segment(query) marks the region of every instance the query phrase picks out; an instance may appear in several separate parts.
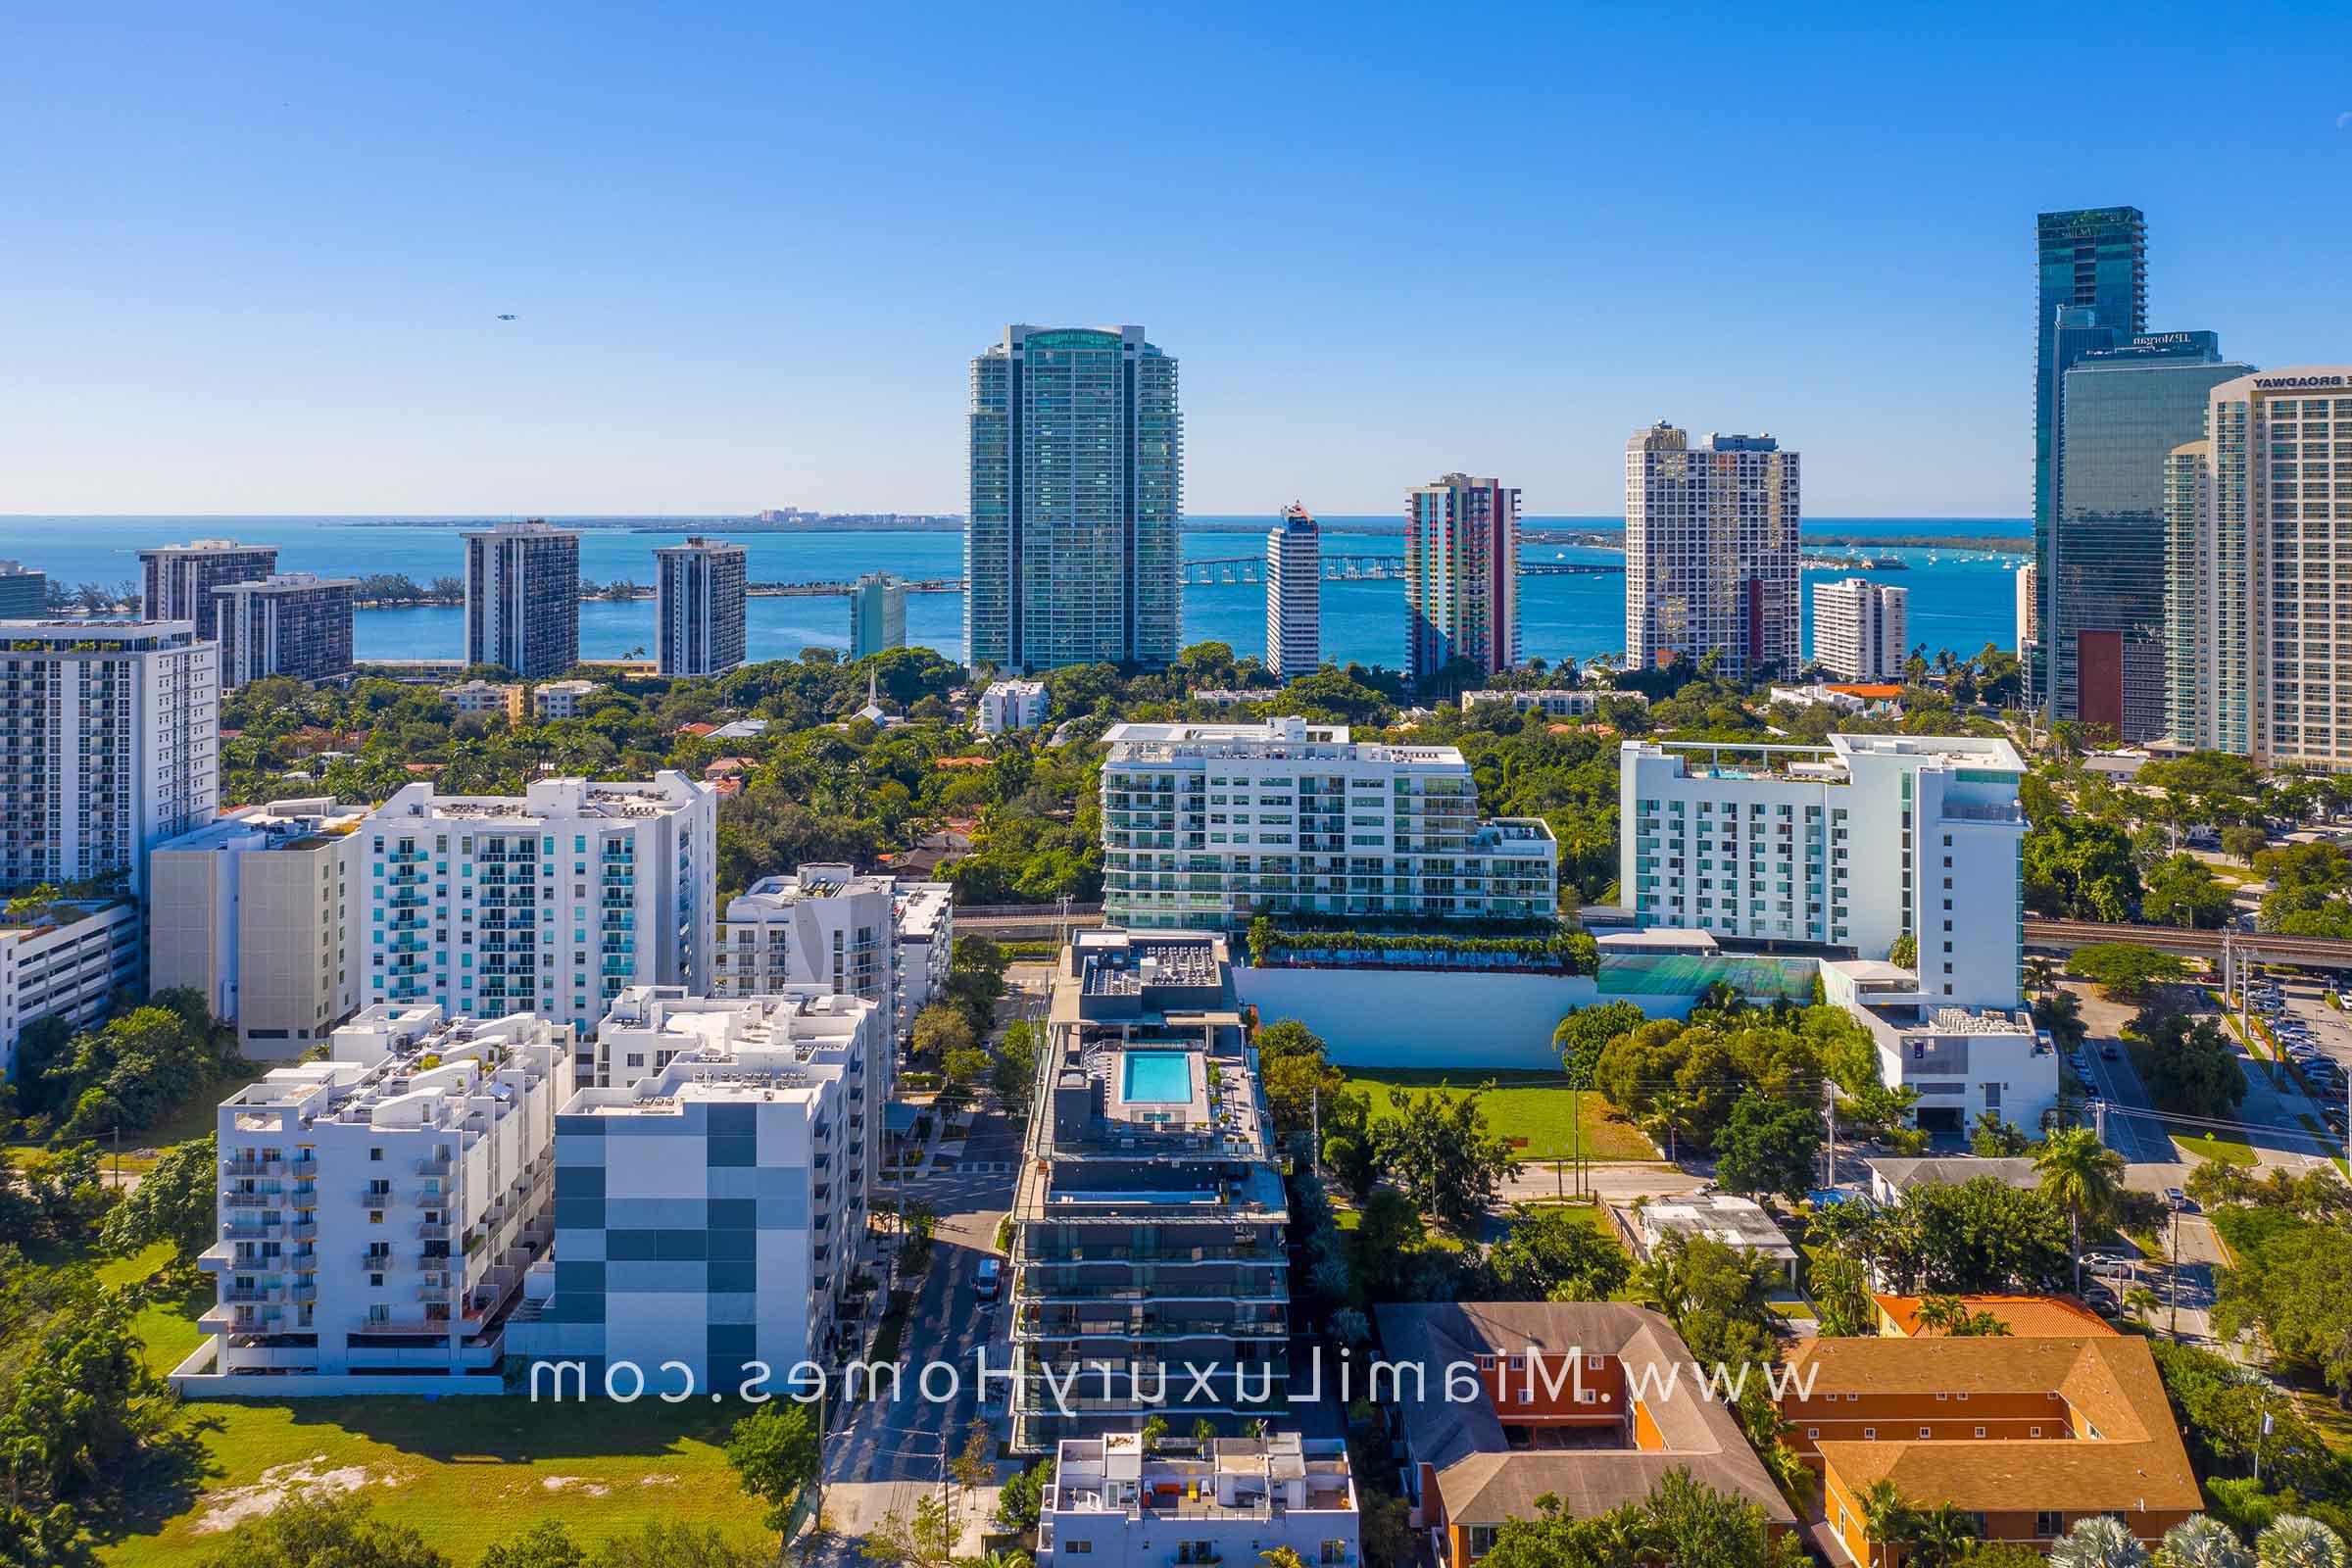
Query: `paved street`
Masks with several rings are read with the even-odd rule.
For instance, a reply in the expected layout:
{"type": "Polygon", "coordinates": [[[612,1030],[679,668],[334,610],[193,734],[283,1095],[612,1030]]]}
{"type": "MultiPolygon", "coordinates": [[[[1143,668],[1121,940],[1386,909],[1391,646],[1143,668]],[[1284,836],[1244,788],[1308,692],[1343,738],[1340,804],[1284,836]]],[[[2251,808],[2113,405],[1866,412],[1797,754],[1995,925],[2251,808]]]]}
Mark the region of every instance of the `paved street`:
{"type": "Polygon", "coordinates": [[[2136,1006],[2105,1001],[2087,986],[2068,985],[2080,999],[2087,1035],[2082,1049],[2087,1060],[2091,1092],[2112,1107],[2105,1124],[2105,1141],[2132,1162],[2175,1166],[2180,1157],[2165,1127],[2150,1115],[2134,1115],[2130,1112],[2153,1112],[2153,1107],[2121,1043],[2121,1028],[2137,1010],[2136,1006]],[[2112,1047],[2117,1059],[2107,1060],[2102,1053],[2112,1047]]]}
{"type": "MultiPolygon", "coordinates": [[[[1012,1200],[1016,1134],[1011,1123],[996,1113],[983,1113],[975,1123],[965,1161],[883,1188],[883,1197],[930,1203],[939,1216],[933,1261],[923,1280],[900,1347],[905,1380],[901,1398],[868,1399],[861,1384],[858,1399],[839,1414],[826,1446],[825,1515],[834,1533],[816,1560],[844,1564],[860,1561],[857,1544],[886,1512],[909,1513],[921,1494],[938,1491],[945,1464],[961,1447],[971,1423],[984,1414],[975,1382],[975,1352],[986,1343],[991,1368],[1006,1365],[1004,1298],[992,1305],[973,1298],[977,1261],[993,1249],[995,1230],[1012,1200]],[[954,1365],[960,1374],[954,1398],[941,1402],[922,1397],[914,1380],[926,1363],[937,1360],[954,1365]]],[[[984,1488],[967,1501],[949,1480],[965,1530],[958,1555],[977,1555],[980,1530],[995,1506],[994,1488],[984,1488]]],[[[1003,1411],[1004,1385],[991,1386],[991,1407],[1003,1411]]],[[[934,1387],[946,1390],[946,1373],[938,1373],[934,1387]]]]}

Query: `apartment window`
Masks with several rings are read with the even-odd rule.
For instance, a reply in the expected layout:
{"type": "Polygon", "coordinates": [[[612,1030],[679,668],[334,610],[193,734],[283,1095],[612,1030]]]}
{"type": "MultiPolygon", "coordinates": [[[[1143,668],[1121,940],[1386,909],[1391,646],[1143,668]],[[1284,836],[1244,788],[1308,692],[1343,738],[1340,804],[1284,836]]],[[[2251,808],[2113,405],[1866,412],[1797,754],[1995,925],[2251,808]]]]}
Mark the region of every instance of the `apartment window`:
{"type": "Polygon", "coordinates": [[[381,1162],[384,1156],[384,1150],[378,1146],[369,1150],[369,1160],[376,1162],[381,1162]]]}
{"type": "Polygon", "coordinates": [[[2036,1513],[2034,1535],[2037,1539],[2054,1539],[2064,1532],[2064,1517],[2062,1512],[2054,1510],[2041,1510],[2036,1513]]]}
{"type": "Polygon", "coordinates": [[[1875,1441],[1877,1436],[1875,1427],[1865,1427],[1863,1430],[1863,1437],[1864,1441],[1875,1441]]]}
{"type": "Polygon", "coordinates": [[[1805,1429],[1805,1436],[1808,1441],[1817,1441],[1820,1436],[1820,1429],[1809,1427],[1805,1429]]]}
{"type": "Polygon", "coordinates": [[[2035,1439],[2041,1438],[2043,1434],[2043,1430],[2040,1426],[2030,1427],[2030,1437],[2035,1439]]]}
{"type": "Polygon", "coordinates": [[[1087,1555],[1093,1552],[1093,1543],[1089,1541],[1070,1540],[1065,1538],[1056,1541],[1056,1548],[1059,1552],[1072,1555],[1087,1555]]]}
{"type": "Polygon", "coordinates": [[[1468,1560],[1474,1562],[1492,1552],[1497,1536],[1497,1527],[1473,1525],[1467,1529],[1466,1556],[1468,1560]]]}
{"type": "Polygon", "coordinates": [[[1983,1426],[1976,1426],[1973,1430],[1973,1436],[1977,1439],[1984,1439],[1988,1430],[1983,1426]]]}
{"type": "Polygon", "coordinates": [[[1931,1440],[1933,1435],[1932,1428],[1927,1426],[1923,1426],[1918,1429],[1918,1436],[1921,1441],[1931,1440]]]}

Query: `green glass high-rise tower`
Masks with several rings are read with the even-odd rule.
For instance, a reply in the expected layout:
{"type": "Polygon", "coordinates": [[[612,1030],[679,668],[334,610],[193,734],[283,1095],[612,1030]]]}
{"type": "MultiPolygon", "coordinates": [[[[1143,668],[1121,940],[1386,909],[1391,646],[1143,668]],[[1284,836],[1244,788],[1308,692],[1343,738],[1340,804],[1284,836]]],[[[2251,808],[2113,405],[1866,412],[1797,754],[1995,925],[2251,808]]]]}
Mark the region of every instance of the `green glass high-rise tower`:
{"type": "MultiPolygon", "coordinates": [[[[2039,625],[2054,627],[2057,581],[2050,555],[2052,532],[2060,508],[2063,376],[2086,353],[2115,346],[2147,329],[2145,218],[2137,208],[2115,207],[2040,214],[2037,219],[2037,252],[2034,484],[2035,581],[2043,598],[2039,625]]],[[[2029,685],[2046,709],[2054,700],[2055,665],[2038,645],[2027,648],[2029,685]]]]}
{"type": "Polygon", "coordinates": [[[1156,667],[1174,661],[1181,633],[1181,434],[1176,361],[1146,341],[1141,325],[1062,330],[1016,324],[971,364],[965,624],[967,659],[1028,673],[1075,663],[1105,662],[1156,667]]]}

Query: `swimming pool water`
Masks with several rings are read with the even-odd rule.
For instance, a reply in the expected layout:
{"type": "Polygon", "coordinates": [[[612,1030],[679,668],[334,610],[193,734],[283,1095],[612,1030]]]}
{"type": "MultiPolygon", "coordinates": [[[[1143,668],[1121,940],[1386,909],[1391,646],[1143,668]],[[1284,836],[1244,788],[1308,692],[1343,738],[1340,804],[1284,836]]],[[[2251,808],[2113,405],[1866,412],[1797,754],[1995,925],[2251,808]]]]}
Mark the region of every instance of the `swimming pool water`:
{"type": "Polygon", "coordinates": [[[1124,1054],[1122,1069],[1122,1098],[1131,1102],[1153,1103],[1183,1103],[1192,1100],[1192,1083],[1188,1053],[1177,1051],[1129,1051],[1124,1054]]]}

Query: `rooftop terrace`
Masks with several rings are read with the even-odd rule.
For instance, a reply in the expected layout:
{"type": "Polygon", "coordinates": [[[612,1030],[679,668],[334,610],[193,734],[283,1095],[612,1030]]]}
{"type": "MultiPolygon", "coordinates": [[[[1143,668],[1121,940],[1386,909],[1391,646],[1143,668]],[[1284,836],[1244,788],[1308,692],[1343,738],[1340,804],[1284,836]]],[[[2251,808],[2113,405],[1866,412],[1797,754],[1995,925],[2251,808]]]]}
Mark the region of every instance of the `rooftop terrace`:
{"type": "Polygon", "coordinates": [[[1140,1434],[1128,1433],[1094,1439],[1066,1439],[1059,1443],[1054,1476],[1046,1504],[1048,1513],[1120,1514],[1130,1519],[1267,1519],[1301,1511],[1352,1512],[1357,1505],[1346,1444],[1340,1440],[1304,1440],[1298,1434],[1277,1433],[1261,1438],[1218,1439],[1202,1454],[1146,1453],[1140,1434]]]}

